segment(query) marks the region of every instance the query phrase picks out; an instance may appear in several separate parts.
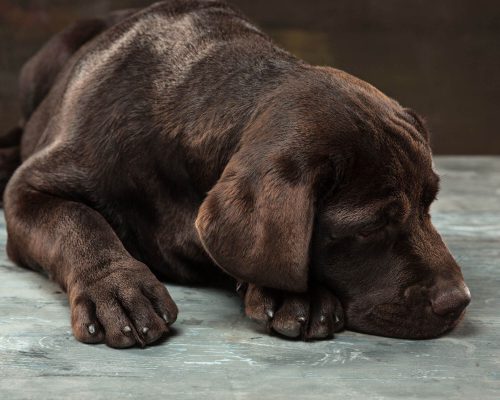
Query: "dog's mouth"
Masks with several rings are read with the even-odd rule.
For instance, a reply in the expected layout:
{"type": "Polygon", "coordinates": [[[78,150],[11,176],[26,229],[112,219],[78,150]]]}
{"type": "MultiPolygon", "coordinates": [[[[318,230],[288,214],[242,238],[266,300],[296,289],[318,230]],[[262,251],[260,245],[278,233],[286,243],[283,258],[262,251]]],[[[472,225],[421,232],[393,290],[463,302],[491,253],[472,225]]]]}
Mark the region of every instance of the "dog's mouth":
{"type": "Polygon", "coordinates": [[[392,303],[385,303],[370,307],[365,311],[360,313],[360,311],[346,306],[346,328],[355,331],[382,336],[406,339],[429,339],[438,337],[450,331],[456,327],[463,318],[465,314],[465,309],[455,314],[450,314],[443,316],[436,314],[433,310],[430,303],[411,308],[404,304],[392,303]]]}

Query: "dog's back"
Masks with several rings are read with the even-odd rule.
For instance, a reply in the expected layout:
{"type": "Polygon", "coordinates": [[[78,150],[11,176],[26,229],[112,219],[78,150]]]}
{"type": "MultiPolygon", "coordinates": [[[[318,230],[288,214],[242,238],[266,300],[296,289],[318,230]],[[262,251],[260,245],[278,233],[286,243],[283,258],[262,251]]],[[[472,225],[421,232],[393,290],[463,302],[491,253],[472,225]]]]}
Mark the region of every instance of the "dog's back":
{"type": "MultiPolygon", "coordinates": [[[[106,30],[71,57],[67,57],[47,95],[27,121],[22,139],[21,156],[23,161],[57,139],[86,151],[92,158],[94,152],[99,151],[99,159],[113,160],[118,150],[123,159],[132,159],[136,155],[134,148],[148,146],[155,141],[152,136],[165,138],[161,158],[166,150],[179,145],[192,155],[191,165],[196,165],[196,151],[232,151],[226,147],[237,142],[243,126],[249,121],[261,97],[279,85],[280,77],[288,73],[299,64],[298,60],[276,46],[261,32],[238,12],[223,2],[206,0],[172,1],[161,2],[139,11],[106,30]]],[[[211,171],[205,184],[207,190],[219,176],[223,164],[217,165],[206,158],[219,159],[219,153],[204,155],[196,171],[211,171]]]]}
{"type": "Polygon", "coordinates": [[[85,44],[107,29],[131,15],[135,10],[130,9],[114,12],[105,17],[82,20],[77,22],[55,35],[34,55],[26,62],[21,71],[20,76],[19,85],[21,108],[23,118],[27,120],[33,113],[46,96],[56,80],[57,76],[64,67],[70,58],[85,44]]]}
{"type": "Polygon", "coordinates": [[[82,20],[75,23],[55,35],[36,53],[24,64],[19,77],[19,100],[21,107],[21,114],[22,118],[19,125],[0,137],[0,198],[10,177],[21,162],[20,151],[20,144],[23,134],[24,125],[30,118],[51,90],[59,74],[72,56],[85,44],[110,27],[118,23],[132,14],[135,10],[130,9],[114,12],[105,17],[82,20]]]}

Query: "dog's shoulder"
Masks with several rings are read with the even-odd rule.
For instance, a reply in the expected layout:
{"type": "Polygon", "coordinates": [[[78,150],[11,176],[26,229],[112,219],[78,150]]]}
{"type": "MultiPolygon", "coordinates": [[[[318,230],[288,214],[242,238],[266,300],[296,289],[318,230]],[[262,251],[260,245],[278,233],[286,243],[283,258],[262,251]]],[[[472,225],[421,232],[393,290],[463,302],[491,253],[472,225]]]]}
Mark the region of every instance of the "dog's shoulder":
{"type": "Polygon", "coordinates": [[[256,26],[249,21],[240,11],[222,1],[202,0],[189,0],[185,1],[173,0],[159,2],[138,11],[109,29],[101,39],[99,48],[114,46],[118,42],[135,42],[140,44],[143,49],[151,46],[159,52],[164,49],[170,56],[176,47],[191,43],[199,47],[201,42],[205,43],[213,41],[230,41],[232,37],[245,37],[253,35],[269,40],[267,36],[256,26]]]}
{"type": "Polygon", "coordinates": [[[156,73],[160,70],[162,78],[169,71],[181,73],[202,59],[224,48],[235,49],[242,46],[255,52],[272,52],[276,48],[269,38],[233,7],[222,1],[202,0],[167,0],[152,5],[136,12],[107,29],[86,45],[74,56],[73,62],[69,63],[71,71],[66,75],[70,83],[68,89],[72,86],[71,81],[88,86],[91,79],[102,81],[107,74],[115,74],[121,68],[135,65],[141,67],[136,69],[147,76],[160,76],[156,73]]]}

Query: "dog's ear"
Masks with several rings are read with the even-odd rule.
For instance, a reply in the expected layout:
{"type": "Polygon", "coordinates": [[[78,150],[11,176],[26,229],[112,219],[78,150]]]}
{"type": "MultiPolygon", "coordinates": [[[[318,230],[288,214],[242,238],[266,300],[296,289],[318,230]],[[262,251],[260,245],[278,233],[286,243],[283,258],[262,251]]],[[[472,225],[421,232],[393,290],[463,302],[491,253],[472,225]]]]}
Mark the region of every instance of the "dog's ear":
{"type": "Polygon", "coordinates": [[[293,155],[284,155],[282,149],[288,147],[283,143],[270,142],[244,143],[237,153],[231,158],[218,182],[208,194],[200,208],[196,222],[196,227],[205,250],[220,267],[234,277],[240,280],[278,289],[301,292],[307,290],[308,276],[309,251],[314,215],[314,199],[312,178],[305,172],[300,160],[293,159],[293,155]]]}

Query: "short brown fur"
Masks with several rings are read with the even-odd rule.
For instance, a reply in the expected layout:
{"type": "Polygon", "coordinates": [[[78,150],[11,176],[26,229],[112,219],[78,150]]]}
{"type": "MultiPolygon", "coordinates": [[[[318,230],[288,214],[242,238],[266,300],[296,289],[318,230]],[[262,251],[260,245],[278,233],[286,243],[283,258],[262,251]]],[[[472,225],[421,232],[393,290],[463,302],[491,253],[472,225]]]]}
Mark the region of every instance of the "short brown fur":
{"type": "Polygon", "coordinates": [[[208,0],[167,0],[142,10],[126,10],[98,20],[82,21],[57,35],[27,63],[21,75],[21,101],[25,120],[2,141],[4,182],[12,174],[4,194],[9,256],[18,264],[44,271],[69,294],[74,337],[86,343],[104,342],[113,347],[152,344],[167,333],[177,316],[177,307],[159,279],[188,284],[234,282],[244,298],[246,314],[284,336],[321,340],[344,328],[382,335],[413,338],[436,337],[457,325],[470,298],[459,268],[430,221],[429,208],[438,190],[438,177],[433,170],[429,136],[420,117],[364,82],[334,68],[310,66],[274,45],[267,36],[226,3],[208,0]]]}

